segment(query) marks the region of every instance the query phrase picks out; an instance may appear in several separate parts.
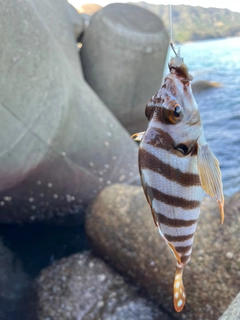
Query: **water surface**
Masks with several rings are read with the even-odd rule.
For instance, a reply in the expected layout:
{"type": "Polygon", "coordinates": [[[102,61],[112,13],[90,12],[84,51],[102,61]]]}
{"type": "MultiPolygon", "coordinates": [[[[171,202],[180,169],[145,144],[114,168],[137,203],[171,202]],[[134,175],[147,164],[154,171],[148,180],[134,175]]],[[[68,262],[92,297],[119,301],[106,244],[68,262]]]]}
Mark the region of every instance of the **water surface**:
{"type": "Polygon", "coordinates": [[[219,82],[223,87],[205,90],[195,95],[201,115],[204,127],[206,138],[212,150],[220,162],[223,179],[224,193],[226,196],[230,196],[240,190],[240,93],[240,37],[231,38],[208,41],[203,41],[188,43],[181,46],[181,55],[188,66],[191,74],[194,76],[194,81],[203,80],[219,82]]]}

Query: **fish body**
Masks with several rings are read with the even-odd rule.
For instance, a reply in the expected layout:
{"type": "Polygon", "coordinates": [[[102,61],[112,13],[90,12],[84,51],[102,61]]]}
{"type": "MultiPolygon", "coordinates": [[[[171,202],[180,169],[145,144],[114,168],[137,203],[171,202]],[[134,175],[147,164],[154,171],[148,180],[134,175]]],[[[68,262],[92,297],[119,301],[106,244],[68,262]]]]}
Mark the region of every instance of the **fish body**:
{"type": "Polygon", "coordinates": [[[222,189],[221,174],[218,161],[211,151],[205,140],[203,128],[197,104],[193,96],[190,82],[192,78],[182,58],[176,54],[176,57],[171,59],[169,65],[169,74],[165,77],[162,87],[151,99],[146,106],[145,113],[148,119],[148,127],[146,131],[135,135],[137,140],[141,141],[139,148],[139,169],[144,192],[151,209],[154,221],[161,235],[173,253],[177,263],[173,291],[174,309],[179,312],[183,309],[186,297],[182,279],[183,269],[190,260],[195,232],[200,211],[200,205],[204,195],[204,191],[217,199],[219,205],[223,223],[223,205],[224,201],[222,189]]]}

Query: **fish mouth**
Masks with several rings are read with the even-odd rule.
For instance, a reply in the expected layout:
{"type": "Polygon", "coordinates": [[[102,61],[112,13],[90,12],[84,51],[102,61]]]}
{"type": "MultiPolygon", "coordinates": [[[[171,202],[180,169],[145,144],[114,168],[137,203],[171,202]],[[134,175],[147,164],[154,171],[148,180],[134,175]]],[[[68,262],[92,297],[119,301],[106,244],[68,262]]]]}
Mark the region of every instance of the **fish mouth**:
{"type": "Polygon", "coordinates": [[[175,145],[175,149],[179,151],[185,156],[189,155],[192,151],[193,150],[193,146],[192,144],[189,146],[185,145],[187,144],[182,143],[178,144],[176,147],[175,145]]]}

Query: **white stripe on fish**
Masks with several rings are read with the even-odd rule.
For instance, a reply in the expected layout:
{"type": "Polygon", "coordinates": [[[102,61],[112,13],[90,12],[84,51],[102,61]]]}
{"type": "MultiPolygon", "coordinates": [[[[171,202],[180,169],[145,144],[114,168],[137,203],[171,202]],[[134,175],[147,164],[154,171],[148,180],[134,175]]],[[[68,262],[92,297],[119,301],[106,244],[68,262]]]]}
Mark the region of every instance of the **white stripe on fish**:
{"type": "Polygon", "coordinates": [[[144,178],[145,184],[160,191],[163,190],[165,191],[163,192],[171,196],[179,197],[183,198],[187,200],[199,200],[199,194],[202,195],[203,191],[201,186],[188,186],[184,187],[177,183],[177,182],[169,180],[159,173],[153,172],[152,170],[148,169],[142,169],[142,174],[144,178]]]}
{"type": "Polygon", "coordinates": [[[154,211],[159,212],[159,209],[161,213],[167,217],[170,217],[174,219],[183,219],[187,221],[190,220],[197,220],[199,216],[200,212],[200,211],[199,207],[192,209],[189,210],[180,208],[179,207],[175,207],[171,205],[166,204],[158,200],[154,199],[153,199],[152,203],[152,207],[154,211]]]}
{"type": "Polygon", "coordinates": [[[179,236],[184,236],[192,234],[195,232],[197,224],[197,222],[192,225],[187,227],[171,227],[161,223],[161,229],[164,235],[166,234],[170,235],[179,236]]]}

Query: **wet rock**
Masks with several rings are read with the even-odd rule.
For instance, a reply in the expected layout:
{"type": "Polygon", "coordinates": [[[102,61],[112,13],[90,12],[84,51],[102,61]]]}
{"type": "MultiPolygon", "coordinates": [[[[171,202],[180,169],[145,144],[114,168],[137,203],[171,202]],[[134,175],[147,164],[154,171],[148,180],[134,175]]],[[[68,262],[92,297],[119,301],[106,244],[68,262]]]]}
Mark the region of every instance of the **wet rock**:
{"type": "MultiPolygon", "coordinates": [[[[1,237],[0,240],[0,320],[13,319],[29,319],[23,311],[22,308],[22,304],[26,302],[26,297],[29,290],[31,284],[30,279],[27,275],[23,270],[20,262],[8,248],[4,246],[1,237]]],[[[25,311],[29,311],[29,309],[25,307],[25,311]]]]}
{"type": "Polygon", "coordinates": [[[138,296],[136,289],[125,282],[123,278],[115,272],[101,260],[88,253],[77,254],[61,260],[55,263],[51,266],[43,270],[37,279],[35,285],[38,296],[38,319],[41,320],[49,319],[54,320],[76,319],[81,320],[120,320],[124,319],[153,320],[161,319],[166,320],[170,318],[162,312],[150,302],[138,296]]]}
{"type": "Polygon", "coordinates": [[[238,293],[238,294],[231,303],[229,307],[227,309],[219,319],[220,320],[227,320],[231,319],[232,320],[236,320],[240,319],[240,293],[238,293]]]}
{"type": "Polygon", "coordinates": [[[0,163],[1,178],[0,183],[0,222],[9,223],[19,223],[46,220],[56,217],[74,216],[82,220],[84,210],[88,204],[103,187],[115,182],[128,182],[139,181],[137,166],[137,146],[129,137],[129,135],[84,80],[79,61],[78,51],[74,37],[72,22],[68,13],[68,3],[64,0],[20,2],[17,7],[15,1],[11,0],[1,6],[0,15],[1,54],[0,61],[0,132],[1,136],[0,147],[1,152],[0,163]]]}
{"type": "Polygon", "coordinates": [[[133,282],[143,288],[147,295],[156,301],[170,312],[173,317],[187,319],[217,319],[223,312],[239,291],[240,281],[239,263],[240,259],[239,249],[240,243],[239,237],[240,227],[239,221],[240,203],[240,193],[226,201],[225,212],[226,217],[224,224],[220,226],[220,218],[217,205],[213,199],[205,197],[201,206],[201,215],[199,221],[194,244],[192,258],[184,273],[184,281],[187,297],[187,303],[181,314],[176,314],[173,309],[172,302],[172,293],[173,277],[175,270],[175,263],[174,258],[164,242],[159,236],[141,187],[122,185],[114,185],[104,189],[96,199],[87,216],[86,230],[97,253],[123,273],[133,282]]]}
{"type": "Polygon", "coordinates": [[[192,83],[192,87],[193,93],[199,93],[208,89],[215,88],[219,88],[223,85],[219,84],[221,83],[209,81],[203,80],[198,80],[200,81],[195,81],[192,83]]]}
{"type": "Polygon", "coordinates": [[[133,5],[117,3],[108,5],[94,15],[91,20],[82,40],[83,46],[80,53],[83,65],[85,79],[118,119],[127,129],[131,133],[143,131],[147,122],[144,113],[144,109],[151,96],[157,92],[161,84],[166,55],[169,43],[168,35],[160,19],[155,15],[144,9],[133,5]]]}

